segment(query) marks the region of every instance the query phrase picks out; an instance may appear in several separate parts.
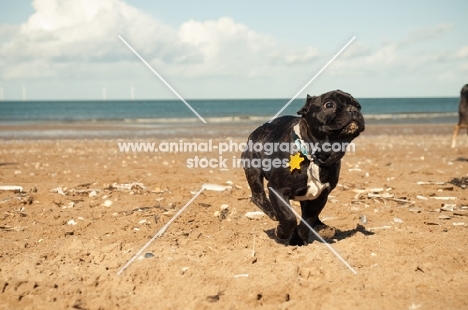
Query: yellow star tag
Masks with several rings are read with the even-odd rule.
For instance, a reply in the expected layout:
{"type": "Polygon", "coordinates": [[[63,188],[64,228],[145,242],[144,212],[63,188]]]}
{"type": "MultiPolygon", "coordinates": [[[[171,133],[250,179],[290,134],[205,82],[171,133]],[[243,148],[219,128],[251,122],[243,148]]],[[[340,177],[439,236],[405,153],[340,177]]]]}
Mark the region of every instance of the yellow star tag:
{"type": "Polygon", "coordinates": [[[290,159],[289,164],[288,163],[291,172],[293,172],[294,169],[296,169],[300,170],[300,165],[301,163],[304,159],[299,152],[294,155],[290,155],[290,159]]]}

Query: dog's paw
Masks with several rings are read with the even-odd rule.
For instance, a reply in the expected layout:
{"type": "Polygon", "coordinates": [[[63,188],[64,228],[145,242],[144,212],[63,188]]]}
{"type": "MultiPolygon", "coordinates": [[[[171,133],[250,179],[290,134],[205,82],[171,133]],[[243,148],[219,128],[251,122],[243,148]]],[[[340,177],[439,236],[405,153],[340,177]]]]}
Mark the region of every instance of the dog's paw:
{"type": "Polygon", "coordinates": [[[319,235],[323,238],[326,239],[330,239],[334,237],[336,231],[335,228],[328,226],[324,224],[321,224],[314,226],[314,228],[319,235]]]}
{"type": "Polygon", "coordinates": [[[278,226],[275,230],[275,236],[279,239],[285,240],[289,239],[289,234],[287,234],[278,226]]]}
{"type": "Polygon", "coordinates": [[[304,241],[299,235],[297,229],[293,232],[293,233],[291,237],[288,242],[290,246],[303,246],[308,244],[304,242],[304,241]]]}

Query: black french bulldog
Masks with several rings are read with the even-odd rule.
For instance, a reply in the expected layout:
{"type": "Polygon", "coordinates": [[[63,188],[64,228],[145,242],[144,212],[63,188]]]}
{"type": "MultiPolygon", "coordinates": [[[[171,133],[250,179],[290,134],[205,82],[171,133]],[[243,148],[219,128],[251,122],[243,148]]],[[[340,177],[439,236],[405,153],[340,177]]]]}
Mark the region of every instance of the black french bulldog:
{"type": "Polygon", "coordinates": [[[267,187],[272,187],[287,203],[291,199],[300,201],[303,219],[324,237],[330,238],[336,233],[334,229],[323,224],[318,217],[325,205],[329,194],[336,186],[339,178],[341,158],[345,155],[346,148],[340,147],[347,145],[363,131],[365,126],[360,104],[351,95],[339,90],[335,90],[316,97],[307,95],[306,104],[297,112],[302,117],[286,116],[274,119],[271,123],[265,123],[250,134],[248,145],[242,154],[242,162],[248,183],[252,192],[252,201],[273,220],[280,221],[274,233],[280,239],[289,239],[289,245],[304,245],[308,243],[308,228],[302,222],[298,225],[294,213],[273,192],[269,191],[269,200],[265,194],[263,179],[268,181],[267,187]],[[272,149],[273,144],[277,144],[273,151],[265,152],[272,149]],[[264,150],[259,150],[261,145],[265,146],[264,150]],[[272,168],[271,163],[276,163],[272,168]]]}

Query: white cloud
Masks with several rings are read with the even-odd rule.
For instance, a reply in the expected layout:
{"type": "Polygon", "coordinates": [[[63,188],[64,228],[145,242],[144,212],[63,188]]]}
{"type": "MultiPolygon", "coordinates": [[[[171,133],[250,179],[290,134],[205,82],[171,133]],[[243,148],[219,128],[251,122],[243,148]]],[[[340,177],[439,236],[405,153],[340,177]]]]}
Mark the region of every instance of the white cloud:
{"type": "Polygon", "coordinates": [[[468,58],[468,46],[463,46],[465,47],[460,48],[455,54],[456,57],[461,58],[468,58]]]}
{"type": "Polygon", "coordinates": [[[187,77],[202,76],[259,76],[270,73],[275,68],[308,63],[320,53],[314,48],[292,49],[282,45],[270,36],[257,33],[228,17],[224,17],[217,20],[201,21],[190,20],[184,23],[177,29],[164,24],[141,11],[119,0],[34,0],[33,5],[35,12],[25,23],[17,27],[0,26],[0,78],[7,79],[29,78],[78,75],[101,75],[105,63],[119,63],[122,67],[122,77],[128,76],[129,64],[139,62],[116,36],[121,35],[148,61],[168,74],[175,74],[187,77]]]}
{"type": "Polygon", "coordinates": [[[441,23],[434,26],[425,27],[413,29],[409,32],[405,39],[400,44],[409,44],[417,42],[426,41],[431,40],[437,38],[446,33],[454,29],[454,25],[451,23],[441,23]]]}
{"type": "MultiPolygon", "coordinates": [[[[432,70],[434,74],[439,74],[434,70],[437,70],[437,65],[448,62],[453,58],[450,54],[450,52],[433,49],[428,50],[420,47],[420,43],[437,39],[454,28],[452,23],[441,23],[436,25],[422,28],[417,28],[409,30],[402,40],[397,40],[387,37],[383,37],[381,45],[373,48],[367,44],[358,41],[353,43],[336,61],[331,70],[333,75],[356,76],[372,75],[374,78],[401,79],[404,77],[427,73],[432,70]]],[[[461,49],[457,55],[464,55],[465,50],[461,49]]]]}
{"type": "Polygon", "coordinates": [[[357,57],[368,56],[371,52],[372,51],[370,46],[359,41],[355,42],[354,42],[344,51],[343,52],[341,56],[343,58],[350,58],[357,57]]]}
{"type": "Polygon", "coordinates": [[[282,45],[270,36],[254,32],[244,25],[237,23],[229,17],[223,17],[215,21],[206,21],[202,22],[193,20],[183,23],[178,30],[178,36],[182,42],[190,44],[202,52],[203,56],[203,63],[192,65],[184,68],[187,74],[191,74],[207,76],[211,75],[248,76],[252,77],[272,73],[271,70],[280,69],[285,69],[287,66],[305,64],[311,61],[320,54],[313,46],[301,49],[292,49],[282,45]]]}
{"type": "Polygon", "coordinates": [[[0,26],[0,42],[5,42],[11,40],[16,34],[18,29],[16,28],[19,28],[12,25],[2,25],[4,26],[0,26]]]}
{"type": "Polygon", "coordinates": [[[97,72],[100,63],[111,62],[133,59],[116,36],[120,34],[133,44],[135,48],[145,54],[150,58],[157,57],[167,63],[181,62],[180,55],[184,54],[183,61],[196,61],[201,58],[196,52],[176,40],[176,31],[121,1],[115,0],[72,0],[68,1],[50,0],[36,0],[32,3],[36,11],[26,22],[15,29],[15,36],[0,45],[0,57],[4,60],[2,64],[2,75],[4,79],[66,74],[66,70],[79,70],[81,66],[96,67],[97,72]],[[49,67],[49,71],[44,71],[44,67],[49,67]]]}
{"type": "Polygon", "coordinates": [[[198,49],[203,54],[203,62],[185,70],[188,74],[201,75],[206,75],[219,74],[226,75],[245,74],[249,68],[256,67],[255,61],[264,62],[264,59],[259,59],[259,55],[266,56],[265,53],[272,49],[275,50],[277,44],[274,39],[266,35],[259,34],[249,29],[244,25],[235,23],[231,18],[223,17],[216,21],[205,21],[203,22],[192,20],[186,22],[181,25],[178,31],[178,37],[180,41],[189,44],[194,48],[198,49]],[[245,73],[241,73],[243,69],[245,73]]]}
{"type": "MultiPolygon", "coordinates": [[[[331,74],[346,76],[363,76],[365,75],[372,76],[376,79],[390,79],[394,80],[398,79],[403,80],[410,76],[432,74],[439,75],[439,65],[451,62],[454,58],[450,52],[443,49],[433,49],[427,50],[419,44],[424,41],[428,41],[437,39],[445,33],[453,29],[453,24],[449,23],[442,23],[434,26],[409,30],[407,35],[401,40],[397,40],[386,37],[382,38],[382,42],[380,46],[372,48],[364,43],[357,42],[350,46],[336,62],[331,69],[331,74]]],[[[457,55],[462,57],[468,50],[460,49],[457,55]]]]}

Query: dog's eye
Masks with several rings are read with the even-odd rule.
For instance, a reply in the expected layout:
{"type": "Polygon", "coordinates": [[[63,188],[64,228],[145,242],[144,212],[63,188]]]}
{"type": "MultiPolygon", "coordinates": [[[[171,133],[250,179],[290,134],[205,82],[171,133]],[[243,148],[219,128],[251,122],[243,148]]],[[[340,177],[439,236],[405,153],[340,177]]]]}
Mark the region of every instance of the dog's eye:
{"type": "Polygon", "coordinates": [[[334,108],[335,106],[334,102],[326,102],[325,104],[324,102],[324,107],[328,109],[334,108]]]}

